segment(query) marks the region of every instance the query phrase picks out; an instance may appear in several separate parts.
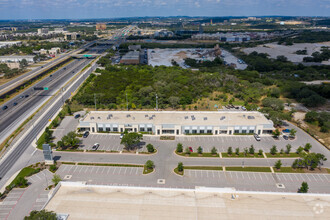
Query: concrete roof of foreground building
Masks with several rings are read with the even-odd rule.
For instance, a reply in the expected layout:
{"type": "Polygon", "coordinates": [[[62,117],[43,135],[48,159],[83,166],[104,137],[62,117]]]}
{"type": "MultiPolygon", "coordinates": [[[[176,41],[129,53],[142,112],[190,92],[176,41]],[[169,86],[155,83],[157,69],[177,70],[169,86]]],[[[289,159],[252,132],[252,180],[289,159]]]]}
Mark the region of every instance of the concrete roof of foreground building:
{"type": "Polygon", "coordinates": [[[155,124],[162,125],[166,124],[185,125],[189,125],[222,126],[238,126],[242,125],[249,126],[253,126],[262,124],[273,125],[272,121],[268,120],[262,113],[255,111],[90,111],[81,121],[88,122],[106,123],[117,124],[155,124]]]}
{"type": "Polygon", "coordinates": [[[69,214],[69,219],[73,220],[90,219],[155,219],[159,220],[176,219],[184,220],[197,219],[201,220],[220,219],[330,219],[330,194],[312,194],[257,192],[249,192],[237,191],[231,188],[206,188],[202,187],[193,189],[153,188],[141,187],[86,185],[84,183],[72,182],[61,182],[55,194],[47,204],[45,209],[59,213],[69,214]]]}

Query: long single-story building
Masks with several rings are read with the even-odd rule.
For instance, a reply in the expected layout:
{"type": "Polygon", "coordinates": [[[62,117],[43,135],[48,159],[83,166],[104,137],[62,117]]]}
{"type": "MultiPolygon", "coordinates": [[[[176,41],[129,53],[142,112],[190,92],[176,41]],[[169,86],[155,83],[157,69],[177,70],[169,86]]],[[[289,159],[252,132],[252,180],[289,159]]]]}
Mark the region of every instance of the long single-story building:
{"type": "Polygon", "coordinates": [[[255,111],[194,111],[196,112],[190,111],[91,111],[82,118],[80,119],[78,127],[79,131],[89,131],[93,133],[100,132],[124,132],[125,130],[133,132],[147,132],[156,135],[173,135],[196,134],[230,135],[237,133],[246,133],[271,134],[274,129],[273,122],[265,117],[262,113],[255,111]]]}

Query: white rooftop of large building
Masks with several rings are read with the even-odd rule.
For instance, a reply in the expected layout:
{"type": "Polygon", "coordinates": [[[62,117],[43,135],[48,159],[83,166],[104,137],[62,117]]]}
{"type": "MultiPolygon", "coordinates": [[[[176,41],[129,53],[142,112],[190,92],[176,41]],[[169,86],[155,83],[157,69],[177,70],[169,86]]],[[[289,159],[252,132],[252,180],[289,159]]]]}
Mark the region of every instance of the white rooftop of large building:
{"type": "Polygon", "coordinates": [[[186,220],[196,219],[200,220],[223,219],[320,219],[330,219],[330,198],[329,194],[319,194],[278,193],[258,192],[242,192],[224,188],[207,188],[185,189],[155,188],[85,185],[80,183],[68,182],[63,182],[54,196],[47,205],[45,209],[58,213],[69,214],[69,219],[73,220],[92,219],[131,219],[156,220],[175,219],[186,220]]]}
{"type": "Polygon", "coordinates": [[[146,124],[150,123],[154,124],[199,125],[239,125],[244,125],[269,124],[274,124],[265,117],[262,113],[254,111],[91,111],[81,120],[85,122],[107,123],[130,124],[134,124],[141,123],[146,124]]]}

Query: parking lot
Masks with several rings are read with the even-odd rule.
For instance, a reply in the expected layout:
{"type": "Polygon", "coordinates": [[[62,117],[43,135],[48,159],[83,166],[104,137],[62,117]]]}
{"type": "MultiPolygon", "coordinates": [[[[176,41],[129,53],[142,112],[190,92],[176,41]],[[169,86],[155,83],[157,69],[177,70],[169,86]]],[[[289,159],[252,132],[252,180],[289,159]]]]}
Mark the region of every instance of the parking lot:
{"type": "Polygon", "coordinates": [[[21,197],[25,191],[25,189],[13,189],[5,199],[0,206],[0,219],[7,219],[7,218],[10,214],[13,209],[16,205],[21,197]]]}
{"type": "Polygon", "coordinates": [[[239,190],[246,190],[263,191],[296,192],[301,185],[303,181],[307,182],[309,186],[310,192],[319,193],[329,193],[330,191],[329,185],[330,181],[330,175],[326,174],[302,174],[298,173],[296,174],[284,173],[278,174],[255,172],[245,172],[225,171],[227,172],[219,171],[191,170],[185,170],[184,177],[186,181],[194,183],[198,186],[229,187],[234,187],[239,190]],[[285,188],[280,188],[275,184],[283,184],[285,188]]]}

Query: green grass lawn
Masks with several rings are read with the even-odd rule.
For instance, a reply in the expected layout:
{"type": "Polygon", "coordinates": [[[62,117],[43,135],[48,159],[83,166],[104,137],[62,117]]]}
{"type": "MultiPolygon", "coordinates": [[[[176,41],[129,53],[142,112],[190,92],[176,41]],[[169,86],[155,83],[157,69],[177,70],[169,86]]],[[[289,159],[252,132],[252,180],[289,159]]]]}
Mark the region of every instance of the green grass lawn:
{"type": "Polygon", "coordinates": [[[148,168],[144,166],[143,174],[148,174],[152,172],[153,172],[154,169],[148,169],[148,168]]]}
{"type": "Polygon", "coordinates": [[[264,158],[264,156],[262,155],[257,154],[259,153],[255,153],[254,155],[248,154],[245,156],[244,153],[239,153],[239,155],[238,155],[235,153],[231,154],[233,155],[228,155],[228,153],[222,153],[222,157],[229,158],[243,158],[241,157],[250,158],[264,158]]]}
{"type": "Polygon", "coordinates": [[[291,167],[281,167],[280,170],[277,170],[275,167],[273,168],[275,172],[290,173],[305,173],[303,169],[294,169],[291,167]]]}
{"type": "Polygon", "coordinates": [[[30,167],[26,167],[22,169],[11,183],[10,186],[11,186],[16,182],[19,177],[23,177],[24,178],[29,176],[33,176],[32,175],[37,173],[40,172],[40,169],[35,169],[30,167]]]}
{"type": "Polygon", "coordinates": [[[256,172],[271,172],[270,168],[268,167],[243,167],[245,168],[239,167],[226,167],[226,171],[241,171],[256,172]]]}
{"type": "Polygon", "coordinates": [[[183,176],[184,172],[184,170],[181,172],[180,173],[176,167],[174,170],[174,172],[177,174],[183,176]]]}
{"type": "Polygon", "coordinates": [[[188,169],[199,170],[217,170],[222,171],[223,169],[222,167],[206,166],[184,166],[184,169],[188,169]]]}
{"type": "Polygon", "coordinates": [[[202,155],[200,155],[196,152],[193,152],[189,154],[181,153],[176,152],[176,154],[181,155],[179,156],[194,157],[219,157],[219,156],[218,152],[217,154],[206,153],[202,153],[202,155]]]}
{"type": "Polygon", "coordinates": [[[295,157],[300,157],[299,154],[295,153],[286,154],[280,155],[280,153],[278,153],[274,155],[270,154],[271,153],[266,153],[266,156],[269,158],[280,158],[295,157]]]}
{"type": "Polygon", "coordinates": [[[327,172],[330,173],[330,169],[326,168],[327,172]]]}

